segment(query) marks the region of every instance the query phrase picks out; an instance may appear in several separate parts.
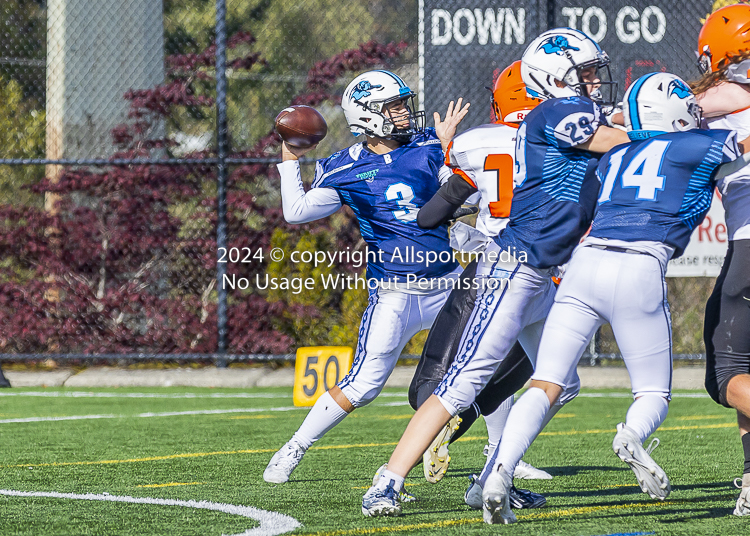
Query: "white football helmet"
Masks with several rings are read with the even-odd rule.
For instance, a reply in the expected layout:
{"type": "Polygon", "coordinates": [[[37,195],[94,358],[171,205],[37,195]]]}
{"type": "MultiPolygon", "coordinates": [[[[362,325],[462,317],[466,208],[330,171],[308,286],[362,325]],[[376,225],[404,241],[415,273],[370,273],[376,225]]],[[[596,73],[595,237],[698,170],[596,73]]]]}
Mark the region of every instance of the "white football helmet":
{"type": "Polygon", "coordinates": [[[632,140],[650,137],[649,132],[681,132],[700,127],[702,116],[701,109],[688,85],[678,76],[667,73],[650,73],[635,80],[625,94],[623,104],[624,121],[632,140]]]}
{"type": "Polygon", "coordinates": [[[403,81],[400,77],[386,70],[374,70],[359,75],[348,85],[344,92],[341,105],[344,111],[346,119],[352,133],[356,135],[364,134],[382,138],[407,141],[413,134],[424,131],[425,117],[424,111],[414,112],[414,93],[403,81]],[[383,109],[386,104],[405,99],[405,105],[408,110],[409,128],[397,128],[383,109]]]}
{"type": "Polygon", "coordinates": [[[558,98],[579,95],[588,97],[602,105],[612,105],[616,102],[617,82],[612,82],[609,67],[609,57],[594,40],[582,32],[571,28],[558,28],[544,32],[531,42],[522,56],[521,74],[529,94],[533,97],[544,99],[558,98]],[[581,70],[596,67],[601,86],[609,90],[608,99],[604,98],[600,87],[590,93],[580,75],[581,70]],[[563,87],[557,86],[556,81],[562,82],[563,87]]]}

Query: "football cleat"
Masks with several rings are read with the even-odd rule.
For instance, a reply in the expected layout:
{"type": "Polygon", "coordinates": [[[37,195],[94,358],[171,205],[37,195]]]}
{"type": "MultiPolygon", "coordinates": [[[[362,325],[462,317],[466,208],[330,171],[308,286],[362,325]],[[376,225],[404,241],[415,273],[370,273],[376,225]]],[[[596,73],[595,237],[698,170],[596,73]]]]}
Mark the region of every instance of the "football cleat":
{"type": "Polygon", "coordinates": [[[524,489],[519,489],[512,485],[509,496],[511,508],[516,509],[523,509],[540,508],[546,506],[546,499],[543,495],[524,489]]]}
{"type": "MultiPolygon", "coordinates": [[[[509,497],[511,508],[519,509],[540,508],[546,505],[546,498],[542,495],[523,489],[519,489],[512,485],[510,490],[509,497]]],[[[473,509],[482,509],[483,505],[482,493],[483,491],[477,475],[471,475],[469,486],[464,496],[464,500],[467,505],[473,509]]]]}
{"type": "Polygon", "coordinates": [[[514,471],[514,478],[525,479],[535,479],[548,480],[554,478],[550,474],[527,463],[522,460],[520,460],[514,471]]]}
{"type": "Polygon", "coordinates": [[[735,510],[732,513],[736,516],[750,516],[750,472],[743,475],[742,479],[736,479],[734,483],[736,487],[741,488],[741,492],[736,504],[735,510]]]}
{"type": "Polygon", "coordinates": [[[449,453],[448,449],[451,438],[458,429],[462,419],[457,415],[450,420],[440,432],[423,455],[423,467],[426,480],[431,483],[436,483],[442,479],[446,473],[451,459],[449,453]]]}
{"type": "MultiPolygon", "coordinates": [[[[405,489],[399,492],[399,501],[403,503],[413,502],[417,500],[417,499],[413,494],[409,494],[405,489]]],[[[381,477],[383,472],[387,469],[387,462],[379,467],[376,473],[373,478],[372,485],[376,486],[379,481],[381,477]]]]}
{"type": "Polygon", "coordinates": [[[288,481],[291,474],[300,462],[305,453],[305,449],[295,441],[290,440],[278,451],[274,454],[264,472],[263,477],[266,482],[271,483],[284,483],[288,481]]]}
{"type": "Polygon", "coordinates": [[[483,518],[486,524],[508,524],[517,522],[516,517],[512,511],[510,505],[510,491],[512,487],[512,476],[500,465],[497,469],[490,474],[485,484],[483,492],[483,518]]]}
{"type": "Polygon", "coordinates": [[[477,510],[482,509],[483,505],[483,500],[482,496],[483,490],[477,475],[471,475],[468,489],[465,493],[464,498],[465,503],[471,508],[477,510]]]}
{"type": "Polygon", "coordinates": [[[639,438],[633,430],[622,422],[616,426],[618,431],[613,441],[613,449],[620,459],[626,463],[633,471],[643,492],[647,493],[651,498],[663,500],[671,493],[671,487],[668,477],[660,466],[651,458],[650,454],[659,444],[659,439],[654,439],[646,450],[644,449],[639,438]]]}
{"type": "Polygon", "coordinates": [[[369,517],[384,516],[398,516],[401,512],[401,507],[399,502],[398,493],[394,488],[394,482],[392,479],[384,488],[380,488],[373,486],[367,491],[362,500],[362,514],[369,517]]]}

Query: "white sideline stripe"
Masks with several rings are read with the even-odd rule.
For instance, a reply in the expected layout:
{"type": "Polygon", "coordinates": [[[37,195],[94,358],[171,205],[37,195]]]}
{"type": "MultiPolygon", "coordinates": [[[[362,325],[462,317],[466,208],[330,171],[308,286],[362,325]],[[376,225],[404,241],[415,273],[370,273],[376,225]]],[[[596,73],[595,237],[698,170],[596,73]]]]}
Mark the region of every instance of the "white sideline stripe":
{"type": "Polygon", "coordinates": [[[84,392],[79,391],[69,392],[50,392],[30,391],[28,392],[0,392],[0,397],[8,396],[23,397],[48,397],[79,398],[148,398],[171,399],[231,399],[235,398],[242,399],[265,398],[271,399],[276,398],[292,398],[292,395],[276,395],[268,393],[218,393],[206,394],[190,393],[172,394],[150,393],[128,393],[84,392]]]}
{"type": "MultiPolygon", "coordinates": [[[[48,422],[103,419],[149,418],[152,417],[161,417],[195,415],[207,415],[241,413],[252,413],[283,412],[297,410],[307,410],[307,407],[299,407],[291,406],[289,407],[259,408],[240,408],[208,410],[198,410],[167,412],[147,412],[129,415],[125,414],[95,414],[71,416],[39,417],[0,419],[0,424],[17,423],[48,422]]],[[[376,406],[383,407],[407,406],[408,401],[383,404],[376,404],[376,406]]]]}
{"type": "Polygon", "coordinates": [[[175,506],[216,511],[244,517],[259,522],[259,526],[232,536],[278,536],[292,531],[303,526],[297,520],[289,516],[274,512],[258,509],[253,507],[203,501],[188,500],[190,501],[144,497],[120,496],[105,494],[79,494],[52,492],[28,492],[9,490],[0,490],[0,495],[20,497],[35,497],[129,503],[136,504],[147,504],[165,506],[175,506]]]}
{"type": "MultiPolygon", "coordinates": [[[[268,399],[289,399],[293,396],[284,394],[279,395],[267,393],[215,393],[209,394],[189,393],[173,394],[151,393],[123,393],[89,392],[76,391],[70,392],[55,392],[43,391],[13,392],[1,391],[0,397],[49,397],[54,398],[58,397],[65,398],[134,398],[181,399],[251,399],[255,398],[268,399]]],[[[406,397],[407,393],[381,393],[379,397],[389,398],[402,397],[406,397]]]]}
{"type": "Polygon", "coordinates": [[[274,412],[297,410],[307,408],[291,406],[293,407],[261,408],[244,408],[209,410],[197,410],[177,412],[148,412],[130,415],[120,414],[98,414],[71,416],[43,417],[37,417],[4,419],[0,420],[0,424],[13,423],[22,423],[56,421],[86,420],[97,419],[141,418],[173,416],[194,415],[229,414],[232,413],[251,413],[274,412]]]}

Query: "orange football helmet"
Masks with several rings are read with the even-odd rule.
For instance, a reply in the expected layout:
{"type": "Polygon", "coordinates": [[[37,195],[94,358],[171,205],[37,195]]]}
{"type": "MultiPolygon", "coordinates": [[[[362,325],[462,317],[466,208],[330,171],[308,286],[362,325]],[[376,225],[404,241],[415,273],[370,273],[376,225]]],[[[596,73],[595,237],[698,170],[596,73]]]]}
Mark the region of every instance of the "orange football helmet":
{"type": "Polygon", "coordinates": [[[718,9],[708,17],[699,34],[698,43],[699,65],[703,73],[716,72],[723,66],[726,59],[739,54],[750,49],[750,4],[735,4],[718,9]]]}
{"type": "Polygon", "coordinates": [[[522,123],[527,113],[540,103],[541,99],[531,97],[527,94],[526,87],[521,77],[521,60],[513,63],[501,72],[493,86],[492,107],[497,121],[504,122],[513,122],[522,123]]]}

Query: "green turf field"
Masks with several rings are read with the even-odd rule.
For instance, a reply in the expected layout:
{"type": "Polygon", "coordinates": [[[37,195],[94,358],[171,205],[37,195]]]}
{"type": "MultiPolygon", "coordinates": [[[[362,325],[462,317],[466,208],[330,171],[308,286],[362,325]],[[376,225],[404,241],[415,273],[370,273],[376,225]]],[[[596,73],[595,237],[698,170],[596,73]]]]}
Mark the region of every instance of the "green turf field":
{"type": "Polygon", "coordinates": [[[546,509],[518,511],[518,525],[489,527],[481,521],[481,512],[471,510],[462,502],[469,475],[482,469],[486,431],[480,422],[450,449],[453,460],[447,476],[436,485],[426,483],[419,467],[405,485],[420,501],[405,505],[403,517],[367,519],[360,513],[360,501],[378,466],[386,461],[412,413],[402,391],[390,391],[350,417],[308,452],[287,485],[267,485],[261,475],[272,453],[286,441],[301,423],[308,410],[293,408],[290,389],[105,389],[90,391],[57,389],[16,389],[0,391],[0,433],[2,448],[0,487],[0,535],[100,534],[169,535],[278,534],[358,535],[363,534],[473,534],[477,533],[595,535],[638,533],[663,535],[748,534],[750,521],[730,515],[738,493],[730,482],[741,474],[742,453],[733,414],[698,393],[675,395],[667,421],[657,435],[663,442],[653,455],[672,479],[673,493],[665,503],[655,502],[637,488],[633,474],[610,449],[616,423],[622,420],[630,401],[626,393],[590,392],[565,407],[531,448],[525,460],[554,474],[552,481],[516,481],[548,497],[546,509]]]}

